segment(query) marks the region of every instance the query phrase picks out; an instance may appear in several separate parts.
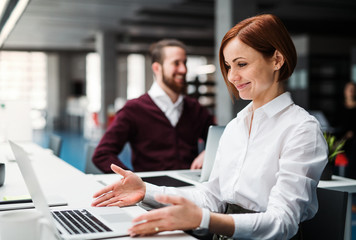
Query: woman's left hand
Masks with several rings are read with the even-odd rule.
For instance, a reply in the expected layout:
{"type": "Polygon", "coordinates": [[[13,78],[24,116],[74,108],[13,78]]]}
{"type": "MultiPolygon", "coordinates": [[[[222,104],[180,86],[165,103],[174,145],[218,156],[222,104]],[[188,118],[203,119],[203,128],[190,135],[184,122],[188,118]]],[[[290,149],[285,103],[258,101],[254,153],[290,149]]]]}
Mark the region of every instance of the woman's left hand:
{"type": "Polygon", "coordinates": [[[150,235],[155,234],[162,231],[183,230],[195,229],[195,228],[199,227],[201,221],[202,215],[202,209],[192,202],[182,197],[178,196],[173,196],[161,195],[155,197],[156,201],[166,204],[172,204],[166,207],[151,211],[136,218],[133,221],[134,226],[129,229],[130,236],[137,236],[150,235]]]}

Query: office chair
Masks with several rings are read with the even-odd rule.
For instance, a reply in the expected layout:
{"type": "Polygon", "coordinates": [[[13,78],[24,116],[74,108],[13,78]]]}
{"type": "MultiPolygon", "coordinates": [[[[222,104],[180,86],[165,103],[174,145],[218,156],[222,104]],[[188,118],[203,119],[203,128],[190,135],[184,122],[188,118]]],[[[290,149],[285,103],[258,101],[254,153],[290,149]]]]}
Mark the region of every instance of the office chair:
{"type": "Polygon", "coordinates": [[[60,136],[52,134],[49,139],[49,146],[48,148],[52,150],[54,155],[60,157],[60,156],[62,145],[63,140],[62,139],[60,136]]]}
{"type": "Polygon", "coordinates": [[[301,231],[303,236],[303,240],[322,240],[326,239],[339,240],[344,240],[345,227],[347,204],[348,193],[334,190],[321,188],[317,188],[317,193],[319,205],[318,211],[314,218],[304,222],[301,225],[301,231]]]}
{"type": "Polygon", "coordinates": [[[101,174],[105,173],[103,172],[98,168],[96,167],[92,161],[92,157],[94,153],[95,149],[97,145],[98,144],[88,143],[86,146],[86,159],[84,172],[87,174],[101,174]]]}
{"type": "MultiPolygon", "coordinates": [[[[86,159],[85,168],[84,172],[87,174],[101,174],[105,173],[103,172],[98,168],[95,165],[92,161],[92,157],[94,153],[95,149],[97,145],[96,143],[88,143],[86,146],[86,159]]],[[[129,144],[127,142],[124,147],[122,151],[119,155],[119,156],[122,161],[128,168],[132,170],[131,159],[131,149],[129,144]]]]}

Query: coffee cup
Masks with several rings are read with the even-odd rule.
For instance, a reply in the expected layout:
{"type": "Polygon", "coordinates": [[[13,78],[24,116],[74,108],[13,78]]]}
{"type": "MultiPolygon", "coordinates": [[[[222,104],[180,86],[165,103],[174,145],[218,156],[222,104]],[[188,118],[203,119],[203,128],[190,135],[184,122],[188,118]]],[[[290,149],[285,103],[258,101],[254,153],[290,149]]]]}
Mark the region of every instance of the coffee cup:
{"type": "Polygon", "coordinates": [[[43,218],[42,214],[39,211],[32,209],[28,210],[20,210],[5,212],[0,215],[0,239],[3,240],[25,240],[23,239],[30,240],[34,240],[45,239],[44,237],[45,229],[49,230],[50,226],[49,222],[43,218]]]}
{"type": "Polygon", "coordinates": [[[0,187],[4,184],[5,176],[5,165],[4,163],[0,163],[0,187]]]}

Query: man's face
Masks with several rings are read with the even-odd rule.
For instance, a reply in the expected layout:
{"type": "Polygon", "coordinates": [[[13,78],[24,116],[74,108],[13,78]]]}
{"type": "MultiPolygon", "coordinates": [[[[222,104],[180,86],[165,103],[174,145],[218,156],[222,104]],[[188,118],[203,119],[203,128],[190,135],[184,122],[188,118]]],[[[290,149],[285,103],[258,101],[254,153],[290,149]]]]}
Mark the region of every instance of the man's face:
{"type": "Polygon", "coordinates": [[[187,70],[186,63],[187,59],[185,50],[179,47],[166,47],[163,49],[164,53],[162,68],[162,80],[165,85],[174,92],[178,94],[185,94],[187,89],[186,76],[187,70]]]}

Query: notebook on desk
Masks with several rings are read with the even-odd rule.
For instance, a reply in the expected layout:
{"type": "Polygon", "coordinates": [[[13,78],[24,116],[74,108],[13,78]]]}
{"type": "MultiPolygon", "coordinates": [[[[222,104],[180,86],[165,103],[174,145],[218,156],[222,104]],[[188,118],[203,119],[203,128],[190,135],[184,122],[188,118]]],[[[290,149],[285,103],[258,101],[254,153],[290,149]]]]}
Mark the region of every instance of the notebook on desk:
{"type": "Polygon", "coordinates": [[[211,172],[215,159],[216,153],[218,146],[220,138],[225,128],[225,126],[214,126],[214,125],[209,127],[208,133],[205,150],[204,161],[203,166],[201,172],[196,172],[196,171],[181,173],[181,175],[195,181],[202,182],[208,181],[211,172]]]}
{"type": "Polygon", "coordinates": [[[27,154],[22,148],[13,142],[9,141],[22,175],[24,179],[36,209],[41,212],[48,221],[49,222],[53,232],[57,239],[93,239],[113,237],[126,236],[128,235],[127,230],[131,227],[133,218],[145,212],[145,210],[138,206],[134,206],[122,208],[114,207],[91,207],[71,209],[72,208],[60,208],[51,210],[48,206],[46,199],[27,154]]]}
{"type": "MultiPolygon", "coordinates": [[[[1,200],[0,203],[0,211],[4,211],[22,209],[26,209],[35,208],[32,199],[20,199],[18,200],[1,200]]],[[[46,197],[49,206],[52,207],[64,206],[68,205],[67,201],[61,197],[57,195],[50,195],[46,197]]]]}

